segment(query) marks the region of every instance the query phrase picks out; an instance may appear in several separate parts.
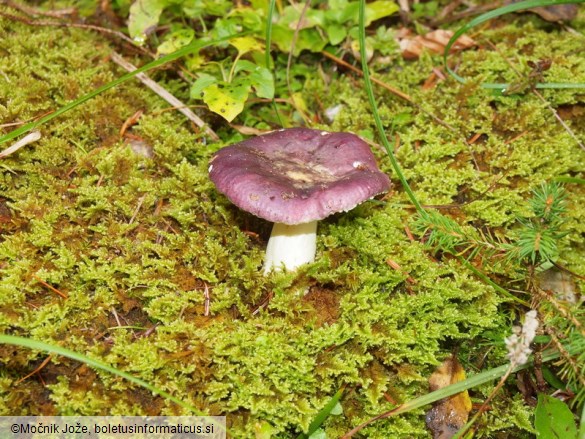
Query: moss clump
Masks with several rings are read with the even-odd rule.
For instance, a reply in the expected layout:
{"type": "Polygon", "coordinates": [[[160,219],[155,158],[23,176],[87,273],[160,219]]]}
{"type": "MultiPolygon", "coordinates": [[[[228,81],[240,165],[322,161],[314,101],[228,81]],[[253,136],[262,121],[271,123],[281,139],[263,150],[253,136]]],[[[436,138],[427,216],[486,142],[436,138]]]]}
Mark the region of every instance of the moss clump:
{"type": "MultiPolygon", "coordinates": [[[[427,376],[455,346],[470,354],[464,365],[471,369],[478,343],[500,343],[509,321],[499,307],[504,299],[454,259],[430,254],[423,244],[411,241],[407,233],[412,217],[403,192],[397,187],[391,195],[320,223],[318,259],[295,274],[261,275],[262,255],[268,224],[237,210],[215,191],[207,176],[207,160],[222,144],[205,144],[176,114],[156,112],[167,105],[133,81],[98,97],[42,128],[43,138],[3,161],[0,177],[0,218],[5,230],[0,240],[0,331],[30,337],[81,352],[141,378],[210,414],[226,414],[234,437],[253,437],[258,428],[270,429],[276,437],[293,437],[306,428],[339,387],[347,386],[342,415],[330,417],[323,428],[334,438],[372,417],[395,406],[388,401],[404,402],[427,391],[427,376]],[[117,134],[121,126],[138,109],[147,110],[131,133],[153,157],[140,156],[117,134]],[[44,286],[39,278],[67,295],[66,300],[44,286]]],[[[402,141],[397,154],[421,202],[429,204],[461,203],[453,210],[462,223],[484,227],[510,226],[528,209],[521,203],[534,185],[557,175],[576,175],[583,167],[583,156],[534,97],[494,97],[474,84],[459,87],[450,82],[440,85],[440,91],[420,91],[419,86],[438,59],[427,57],[419,63],[400,63],[403,69],[393,80],[419,101],[426,112],[415,111],[383,93],[385,122],[390,126],[396,114],[411,115],[396,129],[402,141]],[[428,113],[442,117],[454,130],[433,123],[428,113]],[[482,135],[475,144],[466,143],[476,132],[482,135]]],[[[99,37],[77,30],[32,28],[0,20],[0,96],[12,97],[0,106],[0,124],[39,116],[121,74],[106,61],[109,48],[99,37]]],[[[1,345],[0,414],[183,414],[184,410],[127,382],[66,359],[54,358],[39,372],[43,380],[17,380],[40,365],[45,355],[1,345]]],[[[343,77],[323,99],[342,99],[347,104],[331,129],[373,130],[365,98],[343,77]]],[[[403,416],[380,421],[362,432],[372,438],[427,436],[422,409],[403,416]]],[[[584,212],[574,200],[565,227],[573,232],[560,243],[566,263],[582,273],[584,212]]],[[[499,424],[485,429],[530,429],[521,400],[497,405],[499,424]]],[[[471,52],[464,54],[466,77],[496,72],[494,59],[480,60],[471,52]]],[[[559,79],[581,64],[570,57],[550,74],[559,79]]],[[[554,104],[582,106],[582,98],[562,94],[554,104]]],[[[530,28],[537,40],[557,38],[546,31],[530,28]]],[[[494,31],[490,38],[504,40],[508,28],[494,31]]],[[[578,187],[569,196],[581,201],[584,194],[578,187]]],[[[310,86],[304,91],[307,103],[314,91],[310,86]]],[[[504,362],[501,349],[492,362],[504,362]]],[[[385,171],[390,166],[377,149],[385,171]]]]}

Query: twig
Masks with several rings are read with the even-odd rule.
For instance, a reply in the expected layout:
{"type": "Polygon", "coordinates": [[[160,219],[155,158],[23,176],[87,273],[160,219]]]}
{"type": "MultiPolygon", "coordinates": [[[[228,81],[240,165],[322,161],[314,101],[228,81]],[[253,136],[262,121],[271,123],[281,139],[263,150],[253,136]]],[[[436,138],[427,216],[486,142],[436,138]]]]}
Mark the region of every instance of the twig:
{"type": "MultiPolygon", "coordinates": [[[[0,12],[0,16],[7,18],[14,21],[18,21],[31,26],[43,26],[66,27],[78,28],[91,30],[106,34],[113,35],[127,42],[132,45],[132,47],[137,49],[152,56],[152,54],[144,49],[135,45],[133,40],[126,35],[118,31],[94,25],[78,23],[43,20],[31,20],[27,18],[11,14],[0,12]]],[[[8,5],[23,12],[21,9],[17,8],[13,5],[8,5]]]]}
{"type": "Polygon", "coordinates": [[[210,299],[209,288],[207,284],[208,283],[204,283],[204,316],[209,316],[210,314],[210,299]]]}
{"type": "MultiPolygon", "coordinates": [[[[219,136],[201,119],[195,114],[183,103],[178,99],[157,83],[151,79],[144,73],[139,73],[136,76],[141,82],[174,107],[200,128],[203,128],[207,135],[208,135],[215,141],[219,140],[219,136]]],[[[135,71],[137,68],[133,65],[125,60],[122,56],[115,52],[113,52],[110,59],[129,72],[135,71]]]]}
{"type": "Polygon", "coordinates": [[[63,298],[66,299],[69,297],[64,293],[60,291],[46,282],[35,274],[32,274],[33,279],[34,278],[45,287],[49,289],[63,298]]]}
{"type": "MultiPolygon", "coordinates": [[[[407,94],[379,80],[374,77],[369,78],[375,83],[381,86],[395,95],[405,100],[410,103],[414,104],[413,99],[407,94]]],[[[337,63],[351,70],[361,76],[363,76],[362,70],[326,51],[322,51],[321,54],[337,63]]]]}
{"type": "Polygon", "coordinates": [[[114,307],[113,308],[112,306],[111,311],[117,323],[118,327],[121,327],[122,325],[120,321],[117,313],[114,307]]]}
{"type": "MultiPolygon", "coordinates": [[[[585,151],[585,145],[578,139],[574,133],[562,118],[558,114],[554,108],[542,95],[533,85],[530,90],[538,97],[541,102],[545,104],[569,135],[574,139],[581,149],[585,151]]],[[[510,67],[518,77],[522,77],[522,74],[515,67],[511,60],[506,57],[497,47],[497,46],[488,40],[487,44],[491,46],[497,53],[501,55],[504,60],[510,67]]]]}
{"type": "MultiPolygon", "coordinates": [[[[384,88],[393,94],[405,100],[430,117],[443,126],[456,133],[456,129],[436,116],[425,110],[418,104],[407,94],[398,89],[395,88],[374,77],[370,77],[371,81],[384,88]]],[[[363,71],[340,58],[337,57],[326,51],[321,51],[321,54],[339,64],[351,70],[361,76],[363,76],[363,71]]]]}
{"type": "Polygon", "coordinates": [[[10,155],[18,150],[24,146],[25,146],[40,139],[42,134],[38,131],[33,131],[15,143],[11,146],[0,152],[0,159],[4,158],[10,155]]]}
{"type": "Polygon", "coordinates": [[[17,381],[16,384],[19,384],[38,372],[42,369],[48,364],[52,357],[50,354],[37,368],[28,374],[17,381]]]}
{"type": "Polygon", "coordinates": [[[20,4],[10,0],[0,0],[0,4],[4,4],[10,8],[18,10],[30,16],[39,16],[39,15],[52,17],[55,18],[61,18],[65,16],[69,16],[73,15],[77,13],[77,9],[73,7],[57,10],[43,10],[20,4]]]}
{"type": "Polygon", "coordinates": [[[567,132],[576,142],[580,147],[581,149],[585,151],[585,145],[577,138],[575,134],[562,118],[561,118],[557,112],[552,106],[542,95],[539,91],[532,87],[532,92],[548,107],[555,117],[567,132]]]}
{"type": "Polygon", "coordinates": [[[143,196],[139,198],[138,203],[128,224],[132,224],[135,220],[144,201],[146,197],[146,195],[143,195],[143,196]]]}

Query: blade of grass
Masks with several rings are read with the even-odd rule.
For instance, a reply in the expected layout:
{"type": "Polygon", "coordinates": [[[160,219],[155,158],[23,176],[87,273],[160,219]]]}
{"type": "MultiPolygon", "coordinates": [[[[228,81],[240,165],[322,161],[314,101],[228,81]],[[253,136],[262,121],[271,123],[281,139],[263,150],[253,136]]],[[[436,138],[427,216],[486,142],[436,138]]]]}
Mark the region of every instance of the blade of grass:
{"type": "Polygon", "coordinates": [[[505,289],[493,281],[486,275],[482,272],[476,268],[464,258],[460,256],[457,256],[457,259],[466,267],[486,283],[490,285],[497,291],[508,298],[508,300],[516,302],[521,304],[529,308],[531,304],[515,296],[505,289]]]}
{"type": "Polygon", "coordinates": [[[62,347],[49,344],[32,339],[15,336],[0,334],[0,344],[9,344],[28,348],[34,350],[38,350],[63,356],[85,364],[95,369],[99,369],[125,379],[167,399],[198,416],[206,416],[206,414],[187,403],[160,389],[134,376],[94,359],[62,347]]]}
{"type": "Polygon", "coordinates": [[[182,57],[188,54],[206,47],[237,37],[247,34],[249,32],[244,32],[213,40],[202,40],[196,41],[172,53],[151,62],[104,85],[77,99],[38,120],[28,123],[10,132],[0,138],[0,144],[4,143],[17,137],[22,134],[32,130],[45,123],[61,115],[91,99],[99,94],[127,81],[137,75],[182,57]]]}
{"type": "Polygon", "coordinates": [[[309,426],[308,430],[306,434],[302,433],[297,436],[297,439],[306,439],[318,429],[327,418],[330,414],[339,401],[344,391],[344,386],[341,389],[337,391],[331,399],[319,412],[309,426]]]}
{"type": "MultiPolygon", "coordinates": [[[[348,438],[376,420],[383,419],[414,410],[469,389],[500,378],[508,371],[510,365],[506,364],[498,367],[475,375],[462,381],[447,386],[407,402],[387,412],[381,414],[369,420],[345,434],[342,438],[348,438]]],[[[554,360],[560,356],[559,352],[555,350],[549,350],[541,353],[541,361],[544,363],[554,360]]],[[[574,344],[563,346],[570,355],[577,355],[584,351],[583,345],[574,344]]],[[[514,373],[526,369],[534,365],[534,356],[526,364],[518,366],[511,371],[514,373]]]]}
{"type": "MultiPolygon", "coordinates": [[[[461,83],[466,83],[465,79],[453,71],[449,66],[447,60],[448,55],[451,48],[457,39],[472,28],[493,18],[521,10],[530,9],[532,8],[574,3],[584,3],[585,0],[528,0],[508,5],[483,14],[470,21],[456,31],[451,38],[445,48],[443,56],[444,66],[451,76],[461,83]]],[[[558,83],[540,83],[535,85],[536,88],[585,88],[585,83],[566,84],[558,83]]],[[[509,87],[509,84],[486,83],[481,85],[482,88],[491,89],[505,89],[509,87]]]]}
{"type": "MultiPolygon", "coordinates": [[[[266,68],[270,71],[273,77],[274,82],[276,83],[276,76],[274,71],[271,67],[271,48],[272,26],[272,18],[273,18],[276,0],[270,0],[268,10],[266,21],[265,52],[265,64],[266,68]]],[[[272,99],[272,105],[277,118],[281,127],[283,127],[283,123],[278,110],[276,103],[275,96],[272,99]]]]}
{"type": "Polygon", "coordinates": [[[390,159],[392,166],[404,189],[417,211],[422,217],[426,217],[427,214],[412,191],[406,179],[403,174],[400,166],[394,155],[392,148],[386,136],[382,122],[378,112],[367,62],[365,35],[365,0],[360,0],[359,7],[359,30],[360,52],[365,87],[369,98],[370,105],[377,129],[383,145],[390,159]]]}
{"type": "Polygon", "coordinates": [[[551,180],[558,182],[563,183],[568,183],[585,184],[585,179],[581,178],[566,176],[557,176],[559,177],[555,177],[551,180]]]}

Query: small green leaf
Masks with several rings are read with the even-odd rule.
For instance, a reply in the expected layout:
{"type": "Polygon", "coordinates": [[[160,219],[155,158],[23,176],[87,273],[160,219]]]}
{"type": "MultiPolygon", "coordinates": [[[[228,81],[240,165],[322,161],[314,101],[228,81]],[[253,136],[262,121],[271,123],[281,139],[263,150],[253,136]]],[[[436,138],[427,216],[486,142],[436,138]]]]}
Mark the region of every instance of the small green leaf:
{"type": "Polygon", "coordinates": [[[331,415],[335,415],[338,416],[343,414],[343,408],[340,402],[338,401],[331,411],[331,415]]]}
{"type": "Polygon", "coordinates": [[[273,77],[270,70],[246,60],[238,60],[234,70],[236,74],[241,71],[247,72],[245,80],[239,79],[239,84],[249,84],[254,87],[257,96],[263,98],[271,99],[274,95],[275,90],[273,77]]]}
{"type": "Polygon", "coordinates": [[[234,70],[235,73],[242,71],[250,72],[255,70],[257,66],[257,65],[250,61],[241,59],[239,60],[238,60],[234,70]]]}
{"type": "Polygon", "coordinates": [[[236,116],[242,112],[250,90],[250,84],[243,83],[236,85],[221,83],[216,83],[208,86],[203,92],[203,100],[208,106],[210,110],[221,116],[230,123],[236,116]]]}
{"type": "MultiPolygon", "coordinates": [[[[382,0],[381,0],[366,4],[365,23],[365,27],[369,26],[374,21],[392,15],[400,9],[393,1],[382,0]]],[[[343,23],[350,21],[354,23],[358,23],[359,11],[359,2],[350,2],[340,14],[338,19],[343,23]]]]}
{"type": "Polygon", "coordinates": [[[333,45],[337,45],[343,41],[347,35],[347,31],[345,27],[339,24],[330,24],[325,29],[328,35],[330,43],[333,45]]]}
{"type": "Polygon", "coordinates": [[[309,426],[308,433],[309,436],[303,433],[297,436],[297,439],[307,439],[320,430],[321,424],[328,418],[332,411],[337,409],[337,405],[339,404],[339,401],[343,394],[344,390],[345,389],[341,388],[335,393],[331,399],[319,412],[313,420],[309,426]]]}
{"type": "MultiPolygon", "coordinates": [[[[552,386],[557,389],[563,390],[567,388],[567,387],[563,381],[561,381],[549,367],[543,365],[542,367],[542,371],[543,377],[546,381],[546,382],[552,386]]],[[[535,339],[533,340],[536,340],[536,336],[535,339]]]]}
{"type": "Polygon", "coordinates": [[[186,29],[182,29],[171,33],[162,44],[159,45],[157,49],[157,55],[160,56],[175,52],[177,50],[189,44],[193,39],[195,34],[193,29],[188,28],[186,29]]]}
{"type": "Polygon", "coordinates": [[[392,1],[382,0],[378,1],[375,1],[366,5],[366,27],[372,22],[377,20],[394,14],[399,11],[398,5],[392,1]]]}
{"type": "Polygon", "coordinates": [[[327,435],[325,431],[322,429],[317,429],[316,431],[312,433],[309,437],[309,439],[327,439],[327,435]]]}
{"type": "Polygon", "coordinates": [[[263,44],[258,41],[254,38],[249,36],[243,36],[245,37],[235,38],[228,42],[237,49],[240,56],[253,50],[257,50],[259,51],[263,50],[263,44]]]}
{"type": "Polygon", "coordinates": [[[255,70],[250,73],[249,78],[255,90],[257,96],[261,98],[272,99],[274,96],[275,89],[273,77],[269,70],[261,66],[257,66],[255,70]]]}
{"type": "Polygon", "coordinates": [[[539,439],[577,439],[577,430],[575,420],[573,414],[565,403],[555,398],[539,392],[538,397],[538,403],[535,412],[535,428],[539,439]]]}
{"type": "Polygon", "coordinates": [[[204,96],[202,94],[204,90],[212,84],[216,83],[217,79],[214,76],[202,73],[196,81],[192,85],[190,91],[190,97],[193,99],[200,99],[204,96]]]}
{"type": "Polygon", "coordinates": [[[144,43],[147,34],[149,30],[158,24],[160,15],[167,3],[165,0],[137,0],[131,5],[128,23],[128,29],[130,36],[134,39],[136,43],[140,44],[144,43]]]}
{"type": "Polygon", "coordinates": [[[298,38],[293,48],[293,42],[295,30],[278,24],[273,26],[273,36],[274,42],[282,52],[289,53],[292,48],[294,56],[298,56],[302,50],[308,50],[312,52],[320,52],[326,46],[327,42],[316,29],[303,29],[298,34],[298,38]]]}

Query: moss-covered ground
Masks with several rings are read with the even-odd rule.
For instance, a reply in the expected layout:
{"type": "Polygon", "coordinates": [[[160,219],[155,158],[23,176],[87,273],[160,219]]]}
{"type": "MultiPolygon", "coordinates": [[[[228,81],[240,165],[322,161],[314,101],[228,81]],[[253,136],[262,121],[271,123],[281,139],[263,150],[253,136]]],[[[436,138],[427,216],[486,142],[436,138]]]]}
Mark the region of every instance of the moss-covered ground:
{"type": "MultiPolygon", "coordinates": [[[[396,178],[391,193],[346,213],[332,216],[319,224],[317,261],[294,274],[262,275],[262,258],[270,225],[237,209],[215,190],[207,175],[208,159],[233,136],[227,124],[218,129],[224,142],[209,142],[177,112],[137,81],[130,81],[101,95],[40,128],[43,138],[0,161],[0,331],[59,345],[100,360],[147,381],[209,414],[224,414],[235,437],[254,437],[257,431],[272,431],[275,437],[292,437],[304,430],[336,391],[345,386],[341,415],[330,416],[324,426],[329,438],[337,437],[370,418],[428,391],[427,381],[434,368],[455,349],[468,374],[506,363],[503,340],[518,316],[514,304],[453,257],[433,253],[410,234],[414,211],[396,178]],[[119,133],[122,124],[139,109],[145,113],[129,131],[149,155],[137,153],[119,133]],[[62,298],[43,283],[67,295],[62,298]]],[[[426,54],[415,63],[394,59],[389,67],[376,65],[376,77],[410,94],[424,112],[376,88],[382,118],[389,131],[397,114],[405,116],[393,127],[400,140],[395,152],[421,204],[436,205],[462,225],[511,240],[520,216],[529,216],[528,197],[540,184],[559,176],[584,178],[585,154],[535,94],[498,96],[478,84],[514,80],[506,58],[525,70],[525,60],[554,59],[547,81],[585,82],[584,38],[530,16],[517,16],[474,35],[481,47],[462,53],[458,72],[470,80],[464,85],[448,80],[421,87],[441,60],[426,54]],[[436,123],[429,115],[441,118],[451,129],[436,123]]],[[[12,128],[7,125],[43,115],[123,74],[109,59],[113,43],[87,30],[31,26],[0,19],[0,124],[4,134],[12,128]]],[[[0,415],[186,414],[182,408],[124,380],[54,355],[36,375],[20,380],[46,360],[47,354],[3,344],[0,348],[0,415]]],[[[322,77],[308,78],[302,97],[311,108],[343,106],[329,129],[373,134],[373,120],[359,78],[341,74],[326,86],[322,77]]],[[[568,206],[557,263],[585,277],[585,188],[582,184],[566,184],[568,206]]],[[[531,410],[519,392],[505,391],[494,400],[478,431],[487,437],[503,430],[515,437],[531,436],[531,410]]],[[[423,408],[398,417],[378,421],[360,433],[369,438],[428,437],[423,408]]],[[[585,95],[582,90],[545,90],[541,92],[581,140],[585,141],[585,95]]],[[[509,272],[487,260],[476,267],[530,303],[521,271],[509,272]]],[[[393,174],[384,151],[374,148],[382,170],[393,174]]],[[[481,402],[493,387],[485,386],[472,391],[472,400],[481,402]]],[[[178,94],[184,91],[176,81],[165,84],[178,94]]],[[[152,75],[164,83],[164,71],[152,75]]],[[[323,69],[336,67],[323,60],[323,69]]]]}

